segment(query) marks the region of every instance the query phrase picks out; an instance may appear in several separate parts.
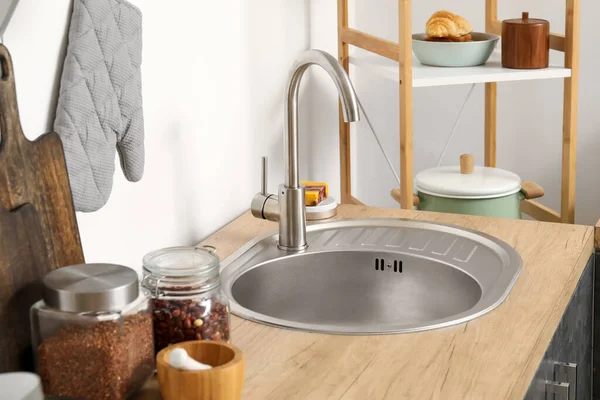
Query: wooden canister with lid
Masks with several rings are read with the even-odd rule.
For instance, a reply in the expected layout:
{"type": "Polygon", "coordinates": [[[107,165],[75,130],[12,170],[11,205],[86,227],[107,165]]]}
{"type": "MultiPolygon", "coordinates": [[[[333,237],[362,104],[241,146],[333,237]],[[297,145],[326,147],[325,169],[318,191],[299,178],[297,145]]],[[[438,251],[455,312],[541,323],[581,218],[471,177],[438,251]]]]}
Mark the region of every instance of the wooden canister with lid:
{"type": "Polygon", "coordinates": [[[502,65],[507,68],[522,69],[534,69],[547,68],[549,64],[549,49],[550,25],[548,20],[529,18],[529,12],[523,12],[521,19],[514,19],[504,20],[502,24],[502,65]]]}

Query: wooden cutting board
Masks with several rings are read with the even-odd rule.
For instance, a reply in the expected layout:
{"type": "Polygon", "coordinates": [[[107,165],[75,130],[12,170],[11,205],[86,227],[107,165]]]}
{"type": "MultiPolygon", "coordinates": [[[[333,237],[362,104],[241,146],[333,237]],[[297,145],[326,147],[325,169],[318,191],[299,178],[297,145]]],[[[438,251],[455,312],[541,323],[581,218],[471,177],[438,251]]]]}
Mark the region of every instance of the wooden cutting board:
{"type": "Polygon", "coordinates": [[[6,47],[0,44],[0,62],[1,66],[0,89],[0,205],[7,210],[13,210],[25,204],[31,204],[38,214],[44,239],[49,264],[52,269],[68,265],[83,263],[84,259],[74,209],[61,140],[56,133],[50,133],[40,136],[36,141],[29,141],[23,134],[19,117],[15,87],[15,76],[10,55],[6,47]]]}
{"type": "Polygon", "coordinates": [[[23,134],[19,118],[16,96],[14,70],[7,48],[0,44],[0,251],[0,372],[28,369],[32,366],[31,354],[25,350],[29,348],[29,306],[41,297],[40,286],[42,277],[51,270],[68,265],[84,263],[84,260],[61,141],[57,133],[48,133],[31,142],[23,134]]]}
{"type": "Polygon", "coordinates": [[[0,373],[19,370],[33,370],[33,361],[31,348],[29,310],[32,304],[41,298],[41,278],[52,269],[45,254],[46,247],[39,218],[34,206],[29,203],[12,212],[0,208],[0,362],[0,373]]]}

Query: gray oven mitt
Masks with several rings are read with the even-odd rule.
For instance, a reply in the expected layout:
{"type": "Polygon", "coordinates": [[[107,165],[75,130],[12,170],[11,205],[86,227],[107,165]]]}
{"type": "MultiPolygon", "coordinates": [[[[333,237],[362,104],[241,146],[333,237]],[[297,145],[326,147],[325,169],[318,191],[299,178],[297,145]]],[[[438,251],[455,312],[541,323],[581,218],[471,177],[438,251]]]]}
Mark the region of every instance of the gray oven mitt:
{"type": "Polygon", "coordinates": [[[63,69],[54,129],[62,139],[75,207],[77,211],[89,212],[98,210],[108,201],[112,188],[115,165],[115,148],[119,153],[122,170],[128,181],[136,182],[142,178],[144,167],[144,136],[141,88],[142,18],[140,10],[124,0],[74,0],[69,35],[69,43],[63,69]]]}

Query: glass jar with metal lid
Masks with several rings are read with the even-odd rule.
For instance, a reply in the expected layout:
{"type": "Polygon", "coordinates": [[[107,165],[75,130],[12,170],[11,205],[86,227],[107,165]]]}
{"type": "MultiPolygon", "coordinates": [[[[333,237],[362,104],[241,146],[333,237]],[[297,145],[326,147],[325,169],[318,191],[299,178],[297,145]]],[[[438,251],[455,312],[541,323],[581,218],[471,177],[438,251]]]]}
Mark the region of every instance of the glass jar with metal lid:
{"type": "Polygon", "coordinates": [[[121,400],[126,398],[142,386],[154,371],[154,362],[152,324],[148,298],[139,295],[139,283],[136,272],[124,266],[109,264],[81,264],[62,268],[52,271],[43,280],[43,299],[34,304],[31,309],[32,339],[38,374],[41,378],[45,394],[72,398],[121,400]]]}
{"type": "Polygon", "coordinates": [[[156,353],[171,344],[191,340],[205,340],[230,341],[229,301],[220,288],[219,263],[214,247],[204,246],[202,247],[174,247],[153,251],[143,258],[143,277],[142,286],[145,294],[151,298],[156,353]]]}

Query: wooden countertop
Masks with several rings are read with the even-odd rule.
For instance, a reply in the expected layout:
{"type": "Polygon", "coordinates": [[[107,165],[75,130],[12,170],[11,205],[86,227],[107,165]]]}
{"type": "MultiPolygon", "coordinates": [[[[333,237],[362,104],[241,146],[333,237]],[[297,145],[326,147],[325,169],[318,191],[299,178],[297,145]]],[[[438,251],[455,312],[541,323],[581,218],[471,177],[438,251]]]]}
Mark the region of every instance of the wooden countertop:
{"type": "MultiPolygon", "coordinates": [[[[343,205],[338,210],[338,218],[402,218],[428,220],[455,224],[484,232],[507,242],[517,250],[523,259],[524,268],[506,301],[490,313],[467,323],[448,328],[408,334],[381,336],[338,336],[297,332],[269,327],[232,316],[232,341],[246,353],[245,381],[242,398],[246,400],[347,399],[520,399],[524,396],[588,260],[594,249],[594,227],[434,213],[343,205]]],[[[225,257],[254,237],[277,229],[277,224],[255,219],[247,212],[203,242],[217,247],[219,256],[225,257]]],[[[160,400],[157,382],[153,379],[135,399],[140,400],[160,400]]]]}

